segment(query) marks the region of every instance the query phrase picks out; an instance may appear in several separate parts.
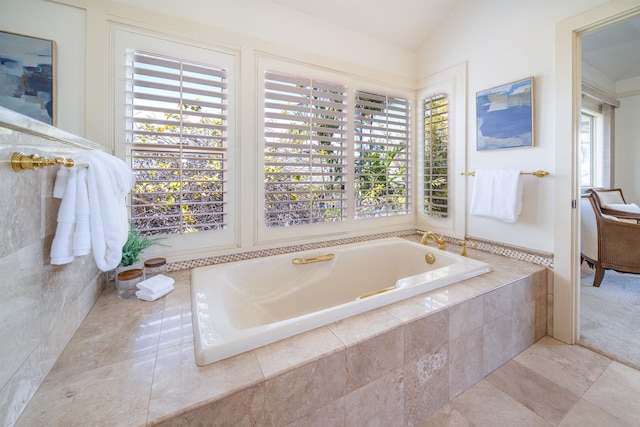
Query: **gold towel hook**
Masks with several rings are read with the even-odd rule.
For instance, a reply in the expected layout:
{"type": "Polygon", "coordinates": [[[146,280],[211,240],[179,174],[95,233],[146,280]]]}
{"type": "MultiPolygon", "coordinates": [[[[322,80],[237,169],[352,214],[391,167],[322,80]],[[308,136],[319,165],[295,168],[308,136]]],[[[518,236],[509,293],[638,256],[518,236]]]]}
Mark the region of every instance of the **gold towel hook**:
{"type": "Polygon", "coordinates": [[[81,163],[76,163],[73,159],[61,157],[50,158],[40,157],[39,155],[35,154],[28,155],[20,152],[14,152],[11,159],[11,164],[13,172],[22,172],[26,170],[33,170],[53,166],[61,166],[69,168],[75,166],[88,167],[88,165],[81,163]]]}

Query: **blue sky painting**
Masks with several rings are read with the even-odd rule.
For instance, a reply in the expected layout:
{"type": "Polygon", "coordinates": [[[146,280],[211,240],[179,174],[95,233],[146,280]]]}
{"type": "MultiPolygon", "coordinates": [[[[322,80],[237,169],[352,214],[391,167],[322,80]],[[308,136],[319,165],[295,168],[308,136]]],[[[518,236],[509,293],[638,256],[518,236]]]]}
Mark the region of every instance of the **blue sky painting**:
{"type": "Polygon", "coordinates": [[[525,79],[483,91],[477,93],[476,99],[477,117],[477,147],[479,151],[504,148],[533,147],[533,101],[532,97],[533,77],[525,79]]]}

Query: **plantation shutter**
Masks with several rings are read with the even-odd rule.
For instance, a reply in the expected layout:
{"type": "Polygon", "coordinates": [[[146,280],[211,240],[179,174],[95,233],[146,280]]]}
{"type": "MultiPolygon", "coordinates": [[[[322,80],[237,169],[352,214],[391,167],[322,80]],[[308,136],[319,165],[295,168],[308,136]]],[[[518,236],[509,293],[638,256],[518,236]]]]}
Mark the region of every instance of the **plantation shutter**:
{"type": "Polygon", "coordinates": [[[228,214],[225,202],[227,191],[227,71],[222,68],[139,51],[127,51],[127,139],[128,153],[136,180],[130,203],[132,223],[141,234],[172,234],[223,229],[228,214]]]}
{"type": "Polygon", "coordinates": [[[424,197],[423,214],[435,217],[447,217],[449,192],[448,181],[448,156],[449,140],[448,99],[447,95],[442,94],[430,97],[424,100],[424,139],[425,143],[424,162],[424,197]]]}
{"type": "Polygon", "coordinates": [[[409,214],[410,170],[410,103],[405,99],[359,91],[355,93],[355,164],[356,218],[376,217],[409,214]]]}
{"type": "Polygon", "coordinates": [[[265,226],[271,227],[341,221],[346,217],[345,171],[346,153],[346,128],[347,120],[345,87],[339,84],[270,71],[265,73],[264,139],[265,226]]]}

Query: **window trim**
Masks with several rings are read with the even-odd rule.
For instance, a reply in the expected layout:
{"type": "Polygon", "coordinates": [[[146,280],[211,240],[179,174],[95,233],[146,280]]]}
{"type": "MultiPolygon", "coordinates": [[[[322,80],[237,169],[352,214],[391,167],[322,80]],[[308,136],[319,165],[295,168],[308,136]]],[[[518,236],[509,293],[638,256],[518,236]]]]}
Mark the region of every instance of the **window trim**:
{"type": "MultiPolygon", "coordinates": [[[[256,245],[270,244],[291,240],[301,241],[320,237],[329,238],[341,235],[379,231],[379,227],[413,226],[415,219],[413,206],[415,197],[414,184],[410,178],[410,210],[408,214],[384,217],[355,219],[354,160],[353,150],[354,132],[353,104],[356,90],[406,98],[413,109],[415,104],[415,92],[410,90],[399,90],[351,75],[310,64],[306,64],[258,53],[256,60],[256,115],[257,119],[256,156],[256,186],[257,211],[254,223],[256,227],[254,231],[256,245]],[[263,182],[264,148],[263,141],[265,129],[264,122],[264,73],[268,71],[279,71],[294,75],[337,83],[346,86],[348,110],[347,143],[350,147],[347,153],[347,216],[345,221],[304,225],[293,227],[274,227],[268,228],[264,226],[264,202],[265,192],[263,182]]],[[[413,135],[414,129],[412,112],[410,116],[411,123],[410,150],[414,153],[413,135]]],[[[414,168],[413,158],[409,167],[414,168]]]]}
{"type": "Polygon", "coordinates": [[[237,122],[239,53],[232,50],[220,49],[205,45],[197,45],[180,40],[167,38],[167,35],[130,27],[126,25],[114,25],[111,32],[111,64],[113,71],[113,93],[110,118],[112,124],[115,155],[129,163],[130,159],[127,153],[125,116],[126,106],[126,49],[140,50],[176,58],[176,51],[186,60],[224,67],[228,70],[227,93],[227,153],[228,157],[227,170],[227,202],[228,210],[225,229],[165,236],[164,246],[156,245],[145,251],[145,255],[161,255],[170,256],[173,260],[192,259],[199,254],[225,248],[238,247],[238,232],[240,215],[237,191],[238,161],[237,122]]]}
{"type": "Polygon", "coordinates": [[[462,174],[466,169],[466,158],[467,138],[466,133],[467,111],[466,95],[467,89],[467,63],[463,62],[419,82],[416,101],[419,106],[416,113],[417,117],[422,117],[423,113],[421,105],[426,98],[443,93],[449,97],[449,204],[448,218],[440,218],[425,215],[421,210],[425,202],[424,195],[421,190],[424,186],[424,153],[425,149],[424,132],[420,130],[422,120],[416,120],[416,134],[417,150],[415,172],[417,194],[415,199],[416,221],[417,227],[459,238],[465,238],[465,207],[470,205],[467,201],[467,181],[462,174]]]}

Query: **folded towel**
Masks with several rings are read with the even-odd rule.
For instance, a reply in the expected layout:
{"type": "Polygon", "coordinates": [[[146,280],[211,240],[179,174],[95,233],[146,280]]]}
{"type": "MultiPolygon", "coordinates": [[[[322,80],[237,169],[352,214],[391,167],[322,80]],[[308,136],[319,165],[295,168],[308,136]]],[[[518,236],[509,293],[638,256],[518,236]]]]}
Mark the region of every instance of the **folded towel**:
{"type": "Polygon", "coordinates": [[[148,293],[157,293],[162,291],[169,287],[173,286],[175,282],[173,278],[160,274],[159,274],[140,282],[136,285],[139,289],[148,293]]]}
{"type": "Polygon", "coordinates": [[[60,265],[72,262],[74,258],[73,245],[73,238],[76,222],[77,182],[77,169],[73,168],[64,173],[58,173],[56,179],[56,185],[54,185],[54,193],[55,197],[62,198],[58,211],[56,232],[52,243],[50,255],[52,265],[60,265]]]}
{"type": "Polygon", "coordinates": [[[471,215],[488,217],[508,223],[515,223],[522,210],[522,186],[520,170],[477,170],[475,174],[474,186],[471,205],[471,215]]]}
{"type": "Polygon", "coordinates": [[[159,298],[166,295],[167,294],[175,289],[173,285],[159,292],[154,293],[143,290],[139,290],[135,293],[138,298],[147,301],[154,301],[159,298]]]}

